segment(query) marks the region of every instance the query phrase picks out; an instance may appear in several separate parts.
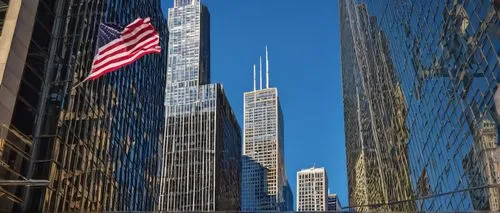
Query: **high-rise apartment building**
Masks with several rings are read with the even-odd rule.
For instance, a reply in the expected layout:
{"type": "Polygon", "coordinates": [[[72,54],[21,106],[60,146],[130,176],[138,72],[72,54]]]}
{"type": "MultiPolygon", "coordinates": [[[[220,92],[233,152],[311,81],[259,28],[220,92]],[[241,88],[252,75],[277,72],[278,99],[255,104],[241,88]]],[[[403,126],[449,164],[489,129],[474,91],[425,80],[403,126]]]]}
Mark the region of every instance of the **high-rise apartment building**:
{"type": "Polygon", "coordinates": [[[350,206],[360,206],[355,210],[445,211],[498,210],[498,173],[495,169],[497,159],[499,123],[500,119],[494,97],[500,82],[499,55],[500,42],[498,10],[500,5],[495,1],[409,1],[403,2],[368,0],[361,4],[351,0],[340,0],[340,17],[342,74],[350,206]]]}
{"type": "Polygon", "coordinates": [[[327,201],[327,211],[341,211],[342,209],[341,205],[340,204],[339,198],[338,198],[337,194],[328,194],[327,201]]]}
{"type": "Polygon", "coordinates": [[[12,181],[8,185],[0,183],[0,211],[13,212],[98,211],[130,211],[155,210],[159,195],[158,162],[159,145],[163,137],[163,120],[156,117],[164,115],[164,95],[165,87],[168,35],[166,20],[162,14],[159,0],[135,1],[67,0],[1,0],[0,9],[8,2],[7,12],[5,18],[0,14],[3,24],[0,42],[0,120],[2,127],[0,134],[0,179],[12,181]],[[76,88],[71,88],[89,74],[98,40],[97,35],[100,22],[109,22],[124,26],[136,18],[149,16],[160,36],[160,44],[163,49],[162,54],[146,56],[133,64],[76,88]]]}
{"type": "Polygon", "coordinates": [[[291,205],[287,204],[287,199],[292,196],[286,188],[287,184],[284,161],[284,134],[283,117],[277,88],[269,88],[269,82],[268,61],[266,56],[266,83],[263,89],[262,70],[262,62],[260,66],[260,85],[258,89],[255,79],[256,73],[254,65],[254,91],[244,93],[244,127],[243,150],[243,157],[249,161],[243,161],[242,188],[242,211],[287,211],[291,205]],[[256,185],[255,177],[263,177],[262,170],[265,171],[266,180],[258,181],[266,184],[256,185]],[[254,191],[264,191],[267,193],[261,194],[255,194],[254,191]]]}
{"type": "Polygon", "coordinates": [[[323,168],[315,168],[313,167],[308,169],[304,169],[298,172],[297,173],[297,207],[296,211],[327,211],[328,185],[328,180],[326,170],[323,168]]]}
{"type": "Polygon", "coordinates": [[[241,147],[241,134],[239,125],[220,84],[210,84],[210,17],[208,9],[198,0],[175,0],[172,8],[168,9],[169,44],[165,104],[166,109],[165,132],[161,156],[160,210],[169,211],[236,211],[240,209],[241,147]]]}

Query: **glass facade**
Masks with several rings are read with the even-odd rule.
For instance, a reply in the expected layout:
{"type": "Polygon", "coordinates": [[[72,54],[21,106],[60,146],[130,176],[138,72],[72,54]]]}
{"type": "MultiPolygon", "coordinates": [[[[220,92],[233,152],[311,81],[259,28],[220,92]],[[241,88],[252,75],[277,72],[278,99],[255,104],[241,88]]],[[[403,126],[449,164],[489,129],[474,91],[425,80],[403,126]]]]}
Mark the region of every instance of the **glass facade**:
{"type": "Polygon", "coordinates": [[[342,211],[342,208],[339,201],[337,194],[328,194],[327,201],[327,211],[342,211]]]}
{"type": "Polygon", "coordinates": [[[165,139],[162,145],[161,160],[160,205],[159,210],[168,211],[236,211],[240,209],[241,148],[241,131],[234,114],[220,84],[210,84],[210,17],[207,7],[201,4],[199,0],[176,0],[173,7],[168,10],[168,23],[170,34],[168,57],[165,108],[165,139]]]}
{"type": "Polygon", "coordinates": [[[29,179],[48,180],[48,187],[20,187],[12,190],[22,199],[13,206],[12,211],[24,210],[29,212],[50,211],[127,211],[154,210],[157,206],[159,191],[158,167],[159,159],[159,146],[163,138],[163,119],[156,119],[164,116],[164,96],[166,72],[168,33],[159,0],[137,1],[129,1],[123,0],[111,1],[94,0],[90,1],[41,0],[38,6],[36,20],[13,117],[12,124],[32,142],[29,149],[25,149],[28,155],[21,164],[20,171],[29,179]],[[97,38],[97,30],[100,22],[110,22],[125,26],[138,17],[149,17],[159,34],[163,53],[156,55],[149,55],[126,67],[72,90],[71,86],[76,84],[88,75],[94,55],[97,38]]]}
{"type": "Polygon", "coordinates": [[[483,0],[409,1],[341,0],[339,4],[340,10],[341,53],[344,107],[350,206],[361,206],[355,210],[399,210],[444,211],[499,210],[500,157],[498,149],[499,115],[497,111],[500,107],[494,100],[494,95],[498,87],[500,75],[499,56],[500,51],[499,20],[498,11],[500,5],[495,1],[483,0]]]}
{"type": "Polygon", "coordinates": [[[274,210],[281,211],[292,210],[287,208],[285,191],[286,179],[284,160],[284,134],[283,117],[279,101],[277,88],[267,88],[244,93],[244,137],[243,158],[248,160],[243,160],[242,195],[242,211],[266,211],[274,210]],[[257,180],[255,179],[265,176],[267,180],[257,180]],[[267,185],[255,185],[258,183],[264,183],[267,185]],[[263,169],[266,174],[261,174],[263,169]]]}

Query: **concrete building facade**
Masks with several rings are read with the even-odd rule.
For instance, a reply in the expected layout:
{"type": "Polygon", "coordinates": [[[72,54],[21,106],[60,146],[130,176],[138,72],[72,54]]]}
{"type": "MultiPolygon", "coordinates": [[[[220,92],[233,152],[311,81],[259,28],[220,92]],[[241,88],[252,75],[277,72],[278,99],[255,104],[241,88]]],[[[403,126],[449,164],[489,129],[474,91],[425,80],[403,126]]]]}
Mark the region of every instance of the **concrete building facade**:
{"type": "Polygon", "coordinates": [[[326,170],[323,168],[317,168],[313,167],[308,169],[304,169],[298,172],[297,173],[297,196],[297,211],[327,211],[328,187],[328,180],[326,170]]]}

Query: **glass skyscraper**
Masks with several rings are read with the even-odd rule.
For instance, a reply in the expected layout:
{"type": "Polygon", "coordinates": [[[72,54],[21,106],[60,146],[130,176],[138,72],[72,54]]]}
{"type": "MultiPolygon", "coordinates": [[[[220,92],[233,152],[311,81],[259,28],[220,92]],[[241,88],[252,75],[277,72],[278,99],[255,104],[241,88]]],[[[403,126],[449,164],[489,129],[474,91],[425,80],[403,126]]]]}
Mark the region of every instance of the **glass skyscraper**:
{"type": "Polygon", "coordinates": [[[499,116],[494,97],[500,81],[499,52],[500,45],[498,9],[500,5],[495,1],[482,0],[478,1],[436,1],[430,0],[416,1],[340,0],[339,4],[340,14],[342,78],[343,84],[345,127],[350,206],[357,206],[356,210],[441,211],[499,210],[499,180],[500,157],[498,148],[499,116]]]}
{"type": "MultiPolygon", "coordinates": [[[[15,84],[14,77],[19,76],[17,97],[12,98],[2,93],[2,105],[13,99],[14,105],[10,121],[3,121],[5,110],[1,109],[3,128],[0,135],[0,156],[2,161],[0,172],[1,178],[25,183],[14,186],[1,186],[0,211],[52,212],[59,211],[130,211],[153,210],[157,207],[159,195],[159,146],[163,138],[164,119],[157,119],[164,116],[164,97],[166,73],[168,34],[165,18],[162,14],[159,0],[136,1],[117,0],[113,1],[91,0],[52,0],[28,1],[9,1],[9,9],[20,8],[25,18],[33,17],[32,26],[18,20],[16,29],[22,29],[27,31],[14,31],[12,42],[26,41],[25,58],[7,58],[8,67],[1,73],[8,77],[9,87],[15,84]],[[159,34],[162,54],[148,55],[128,66],[94,81],[90,81],[75,89],[70,88],[85,78],[89,73],[95,52],[99,23],[104,22],[125,26],[138,17],[149,17],[159,34]],[[48,185],[33,185],[29,180],[45,181],[48,185]],[[19,68],[21,69],[20,75],[8,75],[19,68]],[[27,11],[35,13],[31,16],[27,15],[27,11]]],[[[11,22],[5,22],[0,40],[12,36],[11,22]]],[[[17,19],[9,15],[17,13],[8,11],[7,19],[17,19]]],[[[2,81],[0,91],[8,84],[2,81]]],[[[12,47],[10,51],[23,51],[12,47]]]]}
{"type": "Polygon", "coordinates": [[[210,84],[210,18],[208,10],[199,0],[174,0],[174,7],[168,9],[168,25],[170,32],[165,103],[166,111],[165,135],[162,147],[161,160],[160,206],[159,210],[170,211],[236,211],[240,209],[241,146],[241,131],[234,114],[220,84],[210,84]]]}

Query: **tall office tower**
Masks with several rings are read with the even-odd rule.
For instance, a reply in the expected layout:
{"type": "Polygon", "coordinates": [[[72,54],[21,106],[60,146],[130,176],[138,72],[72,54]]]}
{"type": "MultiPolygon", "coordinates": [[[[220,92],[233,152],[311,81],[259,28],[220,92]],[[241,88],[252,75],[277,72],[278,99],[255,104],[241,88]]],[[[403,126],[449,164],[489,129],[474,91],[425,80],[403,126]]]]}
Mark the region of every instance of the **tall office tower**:
{"type": "MultiPolygon", "coordinates": [[[[401,200],[407,200],[413,198],[407,150],[408,130],[405,120],[406,114],[406,104],[401,92],[400,84],[396,80],[395,71],[384,32],[381,32],[376,22],[377,18],[369,16],[365,4],[356,5],[353,1],[344,0],[340,2],[342,66],[342,72],[345,126],[349,190],[349,201],[351,206],[357,206],[401,200]]],[[[370,210],[377,208],[381,210],[406,211],[411,211],[415,209],[414,203],[406,202],[397,205],[374,207],[364,207],[356,208],[357,211],[370,210]]]]}
{"type": "Polygon", "coordinates": [[[342,207],[341,207],[339,199],[337,195],[338,194],[328,194],[327,201],[327,211],[342,211],[342,207]]]}
{"type": "Polygon", "coordinates": [[[170,34],[167,73],[167,84],[165,100],[166,113],[165,136],[161,159],[162,161],[160,206],[159,210],[170,211],[236,211],[240,209],[241,148],[241,131],[234,114],[220,84],[210,84],[210,21],[208,9],[197,0],[176,0],[173,7],[168,10],[168,23],[170,34]]]}
{"type": "MultiPolygon", "coordinates": [[[[279,100],[278,88],[269,88],[269,79],[267,78],[265,88],[262,88],[262,64],[261,62],[260,75],[260,87],[258,89],[254,78],[254,91],[244,93],[244,121],[243,158],[248,158],[249,160],[243,162],[242,187],[242,211],[288,211],[287,206],[284,193],[287,179],[286,178],[284,160],[284,134],[283,117],[279,100]],[[254,177],[262,177],[262,169],[266,172],[266,180],[257,182],[267,183],[256,187],[254,177]],[[254,191],[267,191],[264,195],[252,193],[254,191]]],[[[266,76],[268,76],[268,68],[266,68],[266,76]]],[[[254,65],[254,76],[256,76],[254,65]]]]}
{"type": "MultiPolygon", "coordinates": [[[[493,99],[500,82],[499,55],[500,44],[498,10],[500,5],[495,1],[417,1],[397,2],[386,0],[368,0],[363,4],[356,4],[350,0],[341,0],[340,5],[342,63],[346,141],[348,165],[350,205],[382,204],[400,201],[397,205],[379,205],[382,210],[405,210],[413,206],[420,211],[453,211],[496,210],[498,206],[498,171],[494,170],[497,160],[499,121],[498,106],[493,99]],[[400,104],[394,104],[395,109],[401,111],[393,115],[386,113],[394,110],[386,105],[379,111],[379,102],[391,104],[390,100],[399,100],[400,104]],[[392,119],[401,123],[399,130],[388,128],[376,120],[386,121],[392,119]],[[398,135],[398,131],[402,132],[397,140],[379,140],[381,132],[398,135]],[[393,83],[383,83],[385,69],[393,73],[386,79],[392,79],[393,83]],[[385,54],[375,50],[378,46],[383,47],[385,54]],[[388,95],[394,86],[389,85],[396,85],[394,95],[388,95]],[[396,174],[391,176],[389,170],[396,174]],[[389,142],[392,146],[383,145],[389,142]]],[[[365,206],[356,210],[373,210],[372,207],[365,206]]]]}
{"type": "Polygon", "coordinates": [[[0,90],[2,131],[0,137],[0,179],[11,181],[9,185],[0,184],[0,211],[52,212],[57,211],[129,211],[154,210],[159,197],[158,164],[158,147],[163,137],[164,120],[156,118],[164,114],[164,93],[165,87],[168,34],[159,0],[135,1],[112,1],[90,0],[86,1],[46,0],[35,1],[27,0],[10,0],[0,39],[1,77],[0,90]],[[70,88],[89,74],[97,43],[97,34],[100,22],[110,22],[124,26],[136,18],[150,16],[160,36],[160,43],[163,48],[162,54],[146,56],[133,64],[94,81],[90,81],[75,89],[70,88]]]}
{"type": "Polygon", "coordinates": [[[296,211],[327,211],[328,184],[328,180],[325,168],[315,168],[313,167],[308,169],[304,169],[298,172],[297,173],[297,207],[296,211]]]}

